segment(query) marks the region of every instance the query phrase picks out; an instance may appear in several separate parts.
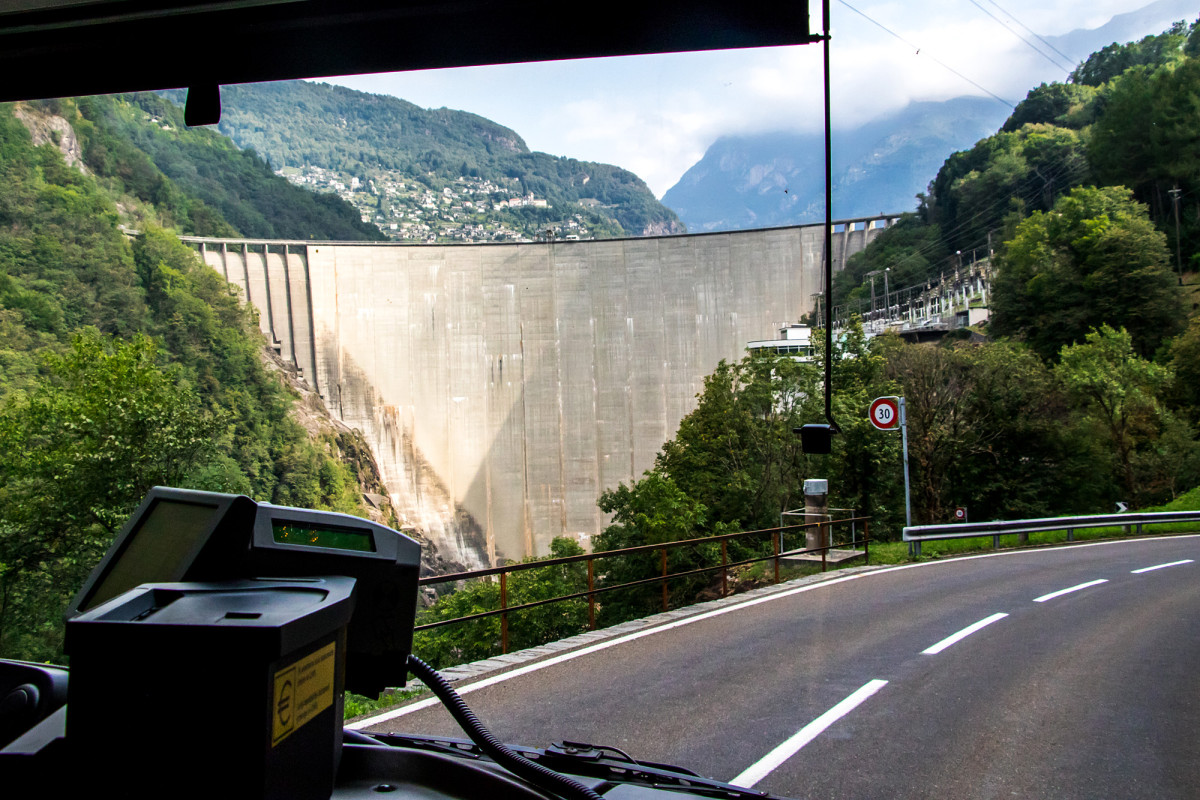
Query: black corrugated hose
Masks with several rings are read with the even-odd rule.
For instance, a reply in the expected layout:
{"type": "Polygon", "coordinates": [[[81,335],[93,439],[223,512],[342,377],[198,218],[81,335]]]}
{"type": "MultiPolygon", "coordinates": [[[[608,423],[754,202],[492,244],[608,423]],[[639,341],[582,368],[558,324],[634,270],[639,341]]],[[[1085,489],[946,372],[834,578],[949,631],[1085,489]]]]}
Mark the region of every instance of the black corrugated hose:
{"type": "Polygon", "coordinates": [[[439,673],[417,656],[409,654],[408,669],[432,691],[443,703],[449,712],[477,746],[496,763],[545,790],[571,800],[602,800],[599,794],[578,781],[533,762],[510,750],[488,731],[461,697],[439,673]]]}

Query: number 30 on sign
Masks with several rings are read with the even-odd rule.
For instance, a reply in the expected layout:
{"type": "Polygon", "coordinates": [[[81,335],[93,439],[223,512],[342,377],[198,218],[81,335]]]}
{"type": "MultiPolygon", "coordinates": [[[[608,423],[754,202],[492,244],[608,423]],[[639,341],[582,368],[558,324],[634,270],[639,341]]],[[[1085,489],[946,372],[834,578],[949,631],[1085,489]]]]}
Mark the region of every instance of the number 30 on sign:
{"type": "Polygon", "coordinates": [[[894,396],[876,398],[870,405],[869,414],[869,421],[877,429],[887,431],[896,430],[899,426],[899,398],[894,396]]]}

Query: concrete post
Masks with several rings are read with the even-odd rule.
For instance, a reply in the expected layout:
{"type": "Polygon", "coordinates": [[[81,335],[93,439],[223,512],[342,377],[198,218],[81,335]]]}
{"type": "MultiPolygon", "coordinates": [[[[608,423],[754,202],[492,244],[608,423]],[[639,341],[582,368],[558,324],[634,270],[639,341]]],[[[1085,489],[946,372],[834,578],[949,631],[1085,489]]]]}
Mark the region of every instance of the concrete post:
{"type": "Polygon", "coordinates": [[[251,293],[248,261],[249,263],[248,252],[248,243],[242,243],[242,257],[243,275],[246,304],[254,305],[251,293]]]}
{"type": "MultiPolygon", "coordinates": [[[[804,483],[805,503],[805,523],[825,522],[828,514],[827,479],[806,479],[804,483]]],[[[806,549],[813,550],[830,546],[830,526],[825,525],[813,528],[808,528],[806,532],[806,549]]]]}

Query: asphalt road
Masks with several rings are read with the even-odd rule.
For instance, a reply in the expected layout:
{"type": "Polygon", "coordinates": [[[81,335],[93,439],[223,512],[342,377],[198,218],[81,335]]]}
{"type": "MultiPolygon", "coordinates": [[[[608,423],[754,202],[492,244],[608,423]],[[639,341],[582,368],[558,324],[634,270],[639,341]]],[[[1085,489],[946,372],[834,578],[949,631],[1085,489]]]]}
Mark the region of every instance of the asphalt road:
{"type": "MultiPolygon", "coordinates": [[[[466,701],[501,740],[534,746],[569,740],[614,745],[639,758],[678,764],[711,777],[791,797],[1101,798],[1185,798],[1200,793],[1200,537],[1175,537],[1000,554],[863,573],[679,621],[528,667],[480,688],[464,683],[466,701]]],[[[463,733],[437,706],[415,709],[371,729],[463,737],[463,733]]]]}

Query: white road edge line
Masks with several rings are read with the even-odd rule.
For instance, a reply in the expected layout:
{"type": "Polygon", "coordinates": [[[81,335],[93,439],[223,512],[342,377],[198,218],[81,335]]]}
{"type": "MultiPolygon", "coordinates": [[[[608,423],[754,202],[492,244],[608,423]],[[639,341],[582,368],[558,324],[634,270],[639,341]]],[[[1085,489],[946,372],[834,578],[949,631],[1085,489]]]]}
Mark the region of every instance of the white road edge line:
{"type": "MultiPolygon", "coordinates": [[[[947,564],[951,561],[931,562],[893,566],[868,572],[864,572],[802,586],[745,601],[610,639],[486,678],[454,687],[459,695],[465,695],[499,683],[636,640],[753,606],[875,575],[921,567],[933,564],[947,564]]],[[[434,696],[345,725],[345,729],[362,730],[399,717],[439,705],[441,701],[434,696]]],[[[988,556],[1005,554],[984,554],[988,556]]]]}
{"type": "Polygon", "coordinates": [[[944,639],[923,651],[922,654],[927,654],[931,655],[939,653],[961,640],[983,628],[1009,615],[1005,613],[996,613],[971,625],[944,639]]]}
{"type": "Polygon", "coordinates": [[[1193,559],[1185,559],[1183,560],[1161,564],[1134,570],[1131,571],[1131,574],[1139,574],[1161,569],[1195,562],[1193,559]]]}
{"type": "Polygon", "coordinates": [[[1033,602],[1045,602],[1063,595],[1101,584],[1107,582],[1107,579],[1098,579],[1093,581],[1088,582],[1064,589],[1053,592],[1034,599],[1033,602]]]}
{"type": "MultiPolygon", "coordinates": [[[[847,582],[900,571],[940,567],[983,559],[1036,556],[1060,551],[1054,548],[1004,551],[950,559],[904,564],[853,574],[768,595],[632,633],[566,653],[482,680],[455,687],[460,696],[491,685],[650,635],[697,622],[759,604],[787,598],[802,593],[825,588],[847,582]]],[[[436,698],[428,698],[422,701],[387,711],[346,725],[346,729],[359,730],[440,704],[436,698]]],[[[1076,544],[1075,548],[1103,547],[1192,538],[1197,535],[1185,535],[1173,537],[1149,537],[1141,539],[1124,539],[1076,544]]]]}
{"type": "Polygon", "coordinates": [[[752,788],[760,781],[790,758],[834,723],[881,689],[889,681],[877,679],[870,681],[806,726],[728,783],[748,789],[752,788]]]}

